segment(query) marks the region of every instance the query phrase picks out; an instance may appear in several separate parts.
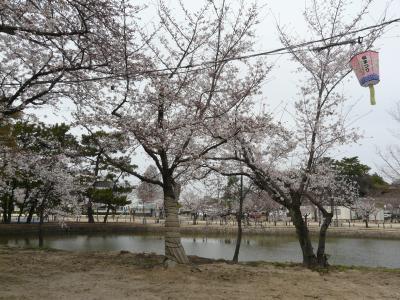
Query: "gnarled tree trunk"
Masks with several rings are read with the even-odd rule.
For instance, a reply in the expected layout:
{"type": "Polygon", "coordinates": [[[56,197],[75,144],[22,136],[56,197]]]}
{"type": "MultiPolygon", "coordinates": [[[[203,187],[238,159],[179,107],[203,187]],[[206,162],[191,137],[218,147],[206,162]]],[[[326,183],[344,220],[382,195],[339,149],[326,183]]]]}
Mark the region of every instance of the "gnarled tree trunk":
{"type": "Polygon", "coordinates": [[[318,265],[322,267],[326,267],[329,266],[327,257],[325,253],[326,234],[329,227],[331,223],[333,217],[333,213],[323,213],[324,219],[324,220],[321,226],[319,236],[319,240],[317,252],[317,259],[318,265]]]}
{"type": "Polygon", "coordinates": [[[301,211],[299,206],[296,205],[289,207],[292,217],[293,221],[301,248],[303,256],[303,264],[308,267],[315,267],[317,264],[317,259],[314,253],[307,225],[303,219],[301,211]]]}
{"type": "Polygon", "coordinates": [[[165,225],[166,229],[165,238],[165,255],[167,260],[171,260],[181,264],[186,264],[190,262],[181,243],[181,240],[179,228],[180,227],[178,215],[178,204],[179,192],[177,186],[164,180],[164,202],[166,217],[165,225]]]}

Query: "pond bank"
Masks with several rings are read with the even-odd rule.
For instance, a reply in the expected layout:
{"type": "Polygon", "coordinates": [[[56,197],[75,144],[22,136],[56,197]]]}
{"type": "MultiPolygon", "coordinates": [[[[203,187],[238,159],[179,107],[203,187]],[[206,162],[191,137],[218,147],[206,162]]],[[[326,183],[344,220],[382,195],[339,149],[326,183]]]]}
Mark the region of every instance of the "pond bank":
{"type": "MultiPolygon", "coordinates": [[[[68,222],[64,228],[58,223],[47,223],[43,225],[43,234],[74,233],[110,233],[147,232],[162,233],[166,230],[162,224],[147,224],[145,225],[137,223],[97,223],[93,224],[74,222],[68,222]]],[[[341,227],[331,227],[328,232],[328,236],[333,237],[366,238],[396,239],[400,239],[400,229],[380,228],[341,227]]],[[[225,234],[232,235],[236,233],[236,227],[231,225],[225,225],[221,226],[217,225],[186,225],[181,225],[180,231],[184,234],[225,234]]],[[[295,236],[295,230],[293,226],[272,226],[262,227],[258,226],[244,227],[243,234],[252,235],[286,235],[295,236]]],[[[0,224],[0,235],[4,236],[21,235],[37,234],[39,230],[38,224],[0,224]]],[[[317,226],[310,226],[309,229],[312,235],[317,235],[319,230],[317,226]]]]}
{"type": "Polygon", "coordinates": [[[333,267],[329,272],[317,272],[308,270],[296,264],[249,263],[233,265],[223,261],[195,258],[190,258],[198,267],[178,266],[166,269],[162,265],[163,256],[151,254],[135,254],[128,252],[74,252],[47,250],[40,250],[0,247],[0,281],[2,285],[0,299],[164,299],[338,299],[400,299],[400,270],[393,270],[362,268],[333,267]]]}

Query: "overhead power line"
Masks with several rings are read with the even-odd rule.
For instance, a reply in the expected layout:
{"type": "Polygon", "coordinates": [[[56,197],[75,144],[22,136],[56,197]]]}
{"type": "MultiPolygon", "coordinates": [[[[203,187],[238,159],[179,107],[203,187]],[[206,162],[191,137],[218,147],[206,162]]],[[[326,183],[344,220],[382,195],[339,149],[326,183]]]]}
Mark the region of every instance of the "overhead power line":
{"type": "MultiPolygon", "coordinates": [[[[382,29],[391,24],[400,22],[400,18],[397,18],[377,24],[346,32],[325,38],[310,41],[301,43],[291,46],[287,46],[267,51],[260,52],[217,60],[191,64],[168,68],[153,69],[147,70],[142,70],[120,74],[116,74],[100,77],[87,78],[78,80],[71,80],[59,81],[59,83],[69,84],[82,82],[106,80],[107,79],[116,79],[120,78],[123,79],[155,73],[162,73],[158,76],[165,76],[170,75],[171,70],[173,70],[177,73],[183,73],[199,71],[210,68],[214,64],[240,60],[245,60],[262,56],[289,54],[295,51],[321,51],[333,47],[346,44],[362,43],[363,38],[367,35],[340,42],[332,43],[323,46],[304,49],[303,48],[337,38],[352,35],[366,31],[376,29],[382,29]],[[182,71],[176,71],[178,70],[184,70],[182,71]]],[[[46,81],[40,82],[38,80],[37,84],[51,83],[46,81]]],[[[7,84],[10,85],[19,85],[17,84],[7,84]]]]}

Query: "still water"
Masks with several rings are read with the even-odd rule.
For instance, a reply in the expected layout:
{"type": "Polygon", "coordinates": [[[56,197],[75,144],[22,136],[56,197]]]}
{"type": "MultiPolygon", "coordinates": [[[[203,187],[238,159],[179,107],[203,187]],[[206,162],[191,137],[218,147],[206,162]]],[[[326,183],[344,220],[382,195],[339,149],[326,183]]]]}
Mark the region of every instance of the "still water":
{"type": "MultiPolygon", "coordinates": [[[[365,239],[357,238],[332,238],[327,241],[326,249],[330,256],[330,264],[352,265],[376,267],[400,268],[400,240],[365,239]]],[[[101,235],[97,234],[44,236],[44,247],[65,250],[83,251],[110,250],[114,251],[125,250],[133,252],[154,252],[160,254],[164,254],[164,241],[162,236],[151,234],[111,234],[101,235]]],[[[301,262],[301,257],[300,247],[295,237],[285,236],[245,236],[242,241],[239,260],[248,261],[301,262]]],[[[209,236],[183,236],[182,243],[188,254],[211,258],[231,259],[234,253],[235,237],[209,236]]],[[[35,247],[39,244],[37,238],[33,236],[27,237],[0,237],[0,244],[11,246],[30,247],[35,247]]]]}

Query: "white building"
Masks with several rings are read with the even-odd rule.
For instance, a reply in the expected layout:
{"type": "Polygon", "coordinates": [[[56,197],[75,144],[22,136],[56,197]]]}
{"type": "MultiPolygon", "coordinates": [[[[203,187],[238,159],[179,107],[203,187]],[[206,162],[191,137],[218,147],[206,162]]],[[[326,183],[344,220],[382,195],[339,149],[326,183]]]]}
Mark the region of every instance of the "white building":
{"type": "MultiPolygon", "coordinates": [[[[334,208],[332,221],[345,221],[352,220],[357,218],[356,212],[354,210],[344,206],[335,206],[334,208]]],[[[311,221],[317,219],[317,221],[321,220],[322,218],[322,214],[316,207],[309,205],[305,205],[307,206],[302,206],[301,209],[303,216],[307,215],[307,218],[311,221]]],[[[329,212],[331,212],[331,207],[329,206],[324,206],[325,209],[329,212]]]]}
{"type": "Polygon", "coordinates": [[[383,222],[385,218],[384,219],[385,213],[384,209],[381,209],[379,208],[375,210],[376,211],[372,213],[369,219],[370,221],[374,221],[383,222]]]}

